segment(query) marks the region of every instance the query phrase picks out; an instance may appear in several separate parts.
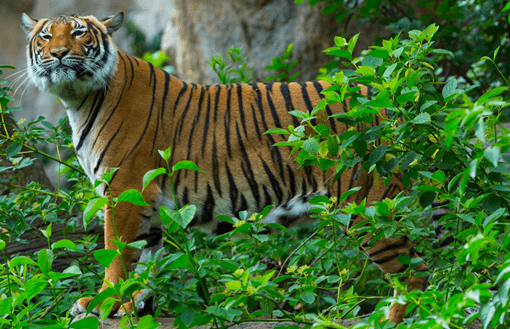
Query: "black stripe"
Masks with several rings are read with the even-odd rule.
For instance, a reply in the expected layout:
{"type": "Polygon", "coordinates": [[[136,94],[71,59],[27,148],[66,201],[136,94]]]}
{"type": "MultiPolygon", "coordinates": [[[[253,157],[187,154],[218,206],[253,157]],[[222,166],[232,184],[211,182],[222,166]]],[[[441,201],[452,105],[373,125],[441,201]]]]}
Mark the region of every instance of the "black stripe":
{"type": "Polygon", "coordinates": [[[231,160],[232,157],[230,141],[230,121],[231,115],[230,117],[231,96],[231,92],[232,88],[230,84],[226,86],[227,90],[227,100],[224,118],[224,128],[226,148],[228,156],[231,160]]]}
{"type": "Polygon", "coordinates": [[[147,246],[146,244],[145,248],[150,248],[155,246],[158,245],[161,239],[163,234],[161,229],[157,228],[151,228],[148,233],[143,234],[138,236],[134,241],[145,240],[147,241],[147,246]]]}
{"type": "Polygon", "coordinates": [[[130,152],[127,157],[131,156],[131,155],[139,145],[143,139],[147,131],[152,116],[154,105],[154,104],[156,97],[155,93],[157,84],[156,77],[154,69],[154,67],[151,63],[147,63],[149,64],[150,72],[150,79],[149,86],[152,82],[153,86],[152,95],[152,100],[149,115],[145,126],[142,134],[135,145],[130,152]]]}
{"type": "Polygon", "coordinates": [[[262,163],[263,168],[270,181],[271,185],[276,196],[277,197],[278,205],[282,203],[283,197],[282,189],[281,188],[279,184],[279,180],[277,180],[270,169],[260,155],[259,156],[259,157],[262,163]]]}
{"type": "MultiPolygon", "coordinates": [[[[322,85],[317,81],[313,81],[312,83],[321,99],[325,98],[324,97],[321,93],[323,90],[322,85]]],[[[337,131],[334,118],[329,118],[329,124],[332,130],[336,135],[337,133],[337,131]]],[[[330,116],[333,114],[331,109],[328,104],[325,109],[328,116],[330,116]]]]}
{"type": "Polygon", "coordinates": [[[153,152],[156,144],[157,136],[159,129],[159,122],[161,117],[162,124],[164,124],[164,117],[165,105],[167,97],[169,86],[170,76],[167,72],[163,71],[165,79],[163,96],[162,101],[162,103],[160,111],[160,117],[158,115],[158,118],[153,140],[153,146],[150,154],[151,156],[153,152]]]}
{"type": "Polygon", "coordinates": [[[188,101],[182,114],[179,121],[180,121],[180,126],[178,130],[178,136],[180,136],[182,132],[183,127],[185,123],[185,118],[190,108],[191,102],[193,97],[193,93],[195,90],[197,86],[195,84],[191,84],[192,86],[188,100],[188,101]]]}
{"type": "MultiPolygon", "coordinates": [[[[300,83],[303,99],[308,110],[310,113],[314,108],[309,97],[308,93],[306,89],[307,85],[307,83],[303,82],[301,83],[300,83]]],[[[317,124],[315,119],[312,119],[311,122],[315,127],[317,124]]]]}
{"type": "MultiPolygon", "coordinates": [[[[197,138],[194,135],[194,130],[200,120],[202,105],[205,93],[205,87],[201,85],[201,93],[199,99],[198,106],[198,110],[193,121],[188,141],[187,159],[190,160],[192,141],[197,138]]],[[[207,125],[207,122],[204,123],[207,125]]]]}
{"type": "MultiPolygon", "coordinates": [[[[111,111],[108,117],[104,122],[98,133],[97,132],[96,137],[92,145],[91,149],[94,149],[97,141],[103,130],[107,125],[109,121],[115,112],[119,105],[123,95],[127,81],[127,72],[126,66],[124,61],[124,63],[125,75],[124,84],[120,95],[115,106],[114,107],[111,111]]],[[[123,61],[125,60],[121,57],[120,57],[123,61]]]]}
{"type": "Polygon", "coordinates": [[[308,183],[312,188],[313,193],[314,192],[318,190],[318,184],[313,174],[313,170],[311,166],[306,166],[305,168],[304,166],[305,174],[306,179],[307,177],[308,183]]]}
{"type": "Polygon", "coordinates": [[[205,148],[208,141],[207,134],[209,127],[209,119],[211,108],[210,99],[211,101],[211,93],[209,90],[209,86],[207,86],[208,97],[207,98],[207,112],[206,110],[204,129],[202,140],[202,158],[204,158],[205,154],[205,148]]]}
{"type": "Polygon", "coordinates": [[[231,211],[232,213],[236,209],[237,201],[239,194],[239,192],[236,185],[233,177],[230,171],[229,165],[225,163],[225,166],[227,177],[229,184],[230,199],[231,203],[231,211]]]}
{"type": "Polygon", "coordinates": [[[218,106],[220,94],[224,86],[222,85],[218,85],[217,87],[218,89],[216,93],[216,95],[214,107],[214,120],[216,123],[218,111],[218,106]]]}
{"type": "Polygon", "coordinates": [[[81,135],[80,138],[79,142],[76,148],[77,151],[81,148],[85,139],[89,133],[91,129],[94,124],[105,97],[104,93],[97,92],[98,95],[100,95],[100,99],[94,108],[94,105],[97,98],[97,94],[93,104],[92,106],[93,110],[91,111],[92,115],[89,114],[90,121],[88,123],[81,135]]]}
{"type": "MultiPolygon", "coordinates": [[[[270,133],[267,137],[271,143],[268,147],[270,150],[271,157],[273,162],[279,164],[280,171],[280,175],[282,178],[284,174],[283,171],[283,163],[281,154],[279,148],[271,146],[276,143],[273,137],[270,133]]],[[[264,132],[269,129],[267,124],[265,120],[265,116],[264,112],[265,110],[262,104],[262,96],[260,90],[258,89],[254,89],[257,95],[257,102],[264,130],[264,132]]],[[[273,86],[271,84],[266,84],[266,88],[273,86]]],[[[269,96],[269,93],[266,94],[269,96]]]]}
{"type": "Polygon", "coordinates": [[[188,87],[188,84],[184,83],[183,86],[179,92],[179,93],[174,104],[174,110],[172,114],[173,115],[175,115],[177,108],[178,104],[179,106],[179,101],[181,97],[186,91],[188,87]]]}
{"type": "MultiPolygon", "coordinates": [[[[288,112],[293,111],[295,110],[293,105],[292,103],[291,94],[287,83],[282,83],[280,86],[280,92],[281,92],[284,99],[285,105],[288,112]]],[[[293,123],[294,127],[296,127],[300,125],[299,121],[298,120],[295,116],[292,116],[293,123]]]]}
{"type": "Polygon", "coordinates": [[[253,121],[256,131],[259,141],[263,140],[262,139],[261,133],[259,128],[258,121],[256,117],[256,113],[254,108],[252,104],[251,105],[252,113],[253,117],[253,121]]]}
{"type": "Polygon", "coordinates": [[[212,163],[213,179],[216,190],[217,190],[220,197],[222,196],[221,183],[221,179],[219,171],[219,164],[217,152],[216,139],[216,134],[213,134],[212,158],[212,163]]]}
{"type": "Polygon", "coordinates": [[[123,121],[115,133],[110,139],[107,144],[102,151],[100,156],[93,170],[94,174],[96,174],[98,169],[99,169],[100,164],[101,164],[104,157],[104,156],[108,150],[111,143],[115,138],[118,133],[121,129],[124,121],[123,121]]]}
{"type": "MultiPolygon", "coordinates": [[[[373,253],[370,253],[370,250],[367,251],[368,254],[371,258],[381,254],[385,252],[391,251],[397,249],[407,247],[408,242],[407,239],[403,239],[402,242],[396,243],[397,244],[392,244],[381,249],[373,253]]],[[[362,248],[366,248],[368,245],[368,243],[363,243],[361,244],[362,248]]]]}
{"type": "Polygon", "coordinates": [[[260,195],[257,180],[255,179],[248,153],[247,154],[246,149],[244,146],[238,126],[236,125],[236,131],[240,149],[241,151],[243,160],[240,165],[244,176],[247,181],[256,203],[256,208],[259,209],[260,203],[260,195]]]}
{"type": "Polygon", "coordinates": [[[240,118],[244,133],[246,137],[247,138],[248,138],[248,134],[246,124],[245,116],[243,107],[242,92],[242,86],[241,84],[237,84],[237,98],[239,109],[240,118]]]}
{"type": "Polygon", "coordinates": [[[286,167],[288,172],[289,180],[288,178],[289,183],[289,187],[290,191],[289,197],[287,201],[289,201],[294,197],[295,197],[297,192],[296,187],[295,177],[294,173],[289,165],[287,163],[286,167]]]}
{"type": "Polygon", "coordinates": [[[126,54],[126,58],[128,59],[131,69],[131,79],[129,85],[128,89],[129,87],[130,89],[133,82],[135,74],[134,71],[134,67],[131,59],[129,55],[128,57],[126,54]]]}
{"type": "Polygon", "coordinates": [[[206,224],[214,220],[213,214],[215,206],[215,201],[213,195],[212,190],[209,184],[207,184],[207,194],[204,202],[202,206],[202,211],[200,219],[202,224],[206,224]]]}

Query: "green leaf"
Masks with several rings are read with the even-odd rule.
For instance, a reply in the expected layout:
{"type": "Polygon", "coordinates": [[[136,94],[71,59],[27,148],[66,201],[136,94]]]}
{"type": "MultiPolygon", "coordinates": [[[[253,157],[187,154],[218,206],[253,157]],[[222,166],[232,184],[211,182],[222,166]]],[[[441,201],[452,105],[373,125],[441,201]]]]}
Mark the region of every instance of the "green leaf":
{"type": "Polygon", "coordinates": [[[169,157],[170,159],[171,153],[171,147],[168,147],[166,150],[162,151],[163,150],[158,150],[158,152],[165,161],[168,161],[169,157]]]}
{"type": "Polygon", "coordinates": [[[160,327],[162,325],[156,321],[151,314],[148,314],[139,319],[139,320],[136,326],[138,327],[136,328],[151,329],[155,329],[160,327]]]}
{"type": "Polygon", "coordinates": [[[420,196],[419,201],[422,206],[422,207],[426,207],[431,204],[434,200],[436,193],[432,191],[427,191],[420,196]]]}
{"type": "Polygon", "coordinates": [[[500,208],[494,212],[488,217],[484,220],[483,224],[483,228],[484,228],[496,219],[497,219],[506,213],[506,211],[504,208],[500,208]]]}
{"type": "Polygon", "coordinates": [[[184,207],[179,210],[179,212],[181,216],[181,222],[178,222],[181,227],[185,228],[190,224],[194,217],[196,212],[196,206],[194,205],[185,205],[184,207]]]}
{"type": "Polygon", "coordinates": [[[332,157],[334,157],[338,154],[339,146],[336,136],[331,135],[327,137],[327,147],[329,152],[332,157]]]}
{"type": "Polygon", "coordinates": [[[166,174],[166,172],[167,172],[165,168],[157,168],[159,169],[154,169],[149,171],[144,175],[143,180],[143,187],[142,192],[150,183],[150,182],[158,176],[162,174],[166,174]]]}
{"type": "Polygon", "coordinates": [[[37,266],[38,264],[31,259],[25,256],[19,256],[14,258],[9,262],[9,266],[11,269],[18,266],[23,265],[32,265],[37,266]]]}
{"type": "Polygon", "coordinates": [[[349,60],[350,62],[352,59],[352,55],[348,51],[334,47],[325,50],[326,54],[329,55],[337,57],[345,58],[349,60]]]}
{"type": "Polygon", "coordinates": [[[386,152],[388,148],[388,146],[387,145],[383,145],[379,147],[371,152],[369,156],[369,161],[373,164],[377,163],[384,155],[386,152]]]}
{"type": "Polygon", "coordinates": [[[342,194],[339,200],[339,202],[340,204],[352,194],[360,190],[362,188],[359,186],[351,189],[342,194]]]}
{"type": "Polygon", "coordinates": [[[437,171],[432,174],[432,178],[440,182],[440,183],[444,183],[446,176],[444,172],[440,170],[437,171]]]}
{"type": "Polygon", "coordinates": [[[364,141],[358,139],[353,142],[353,146],[356,153],[360,158],[362,158],[366,155],[367,147],[367,143],[364,141]]]}
{"type": "Polygon", "coordinates": [[[88,222],[97,211],[98,210],[108,204],[109,201],[107,197],[103,197],[101,198],[91,199],[88,204],[84,212],[83,222],[85,227],[88,222]]]}
{"type": "Polygon", "coordinates": [[[347,49],[349,53],[353,54],[352,53],[354,49],[360,34],[361,33],[359,33],[355,35],[349,40],[347,49]]]}
{"type": "Polygon", "coordinates": [[[75,274],[77,273],[63,273],[49,271],[48,275],[52,281],[56,282],[60,280],[65,279],[81,274],[82,273],[75,274]]]}
{"type": "Polygon", "coordinates": [[[49,283],[47,280],[35,278],[32,278],[27,281],[24,288],[25,288],[25,292],[27,301],[29,301],[36,295],[43,291],[44,289],[49,283]]]}
{"type": "Polygon", "coordinates": [[[166,227],[168,224],[168,218],[169,218],[179,224],[182,228],[186,228],[190,224],[194,217],[196,210],[196,205],[186,205],[178,211],[173,210],[165,207],[160,207],[160,211],[163,223],[166,227]]]}
{"type": "Polygon", "coordinates": [[[6,157],[9,158],[16,156],[21,150],[22,148],[22,144],[16,143],[12,143],[7,147],[6,152],[6,157]]]}
{"type": "Polygon", "coordinates": [[[39,251],[38,256],[38,264],[42,272],[46,275],[48,275],[48,273],[52,268],[52,264],[54,259],[54,255],[52,251],[48,249],[43,249],[39,251]]]}
{"type": "Polygon", "coordinates": [[[397,102],[401,105],[413,100],[416,98],[416,91],[410,91],[412,92],[407,92],[398,96],[397,97],[397,102]]]}
{"type": "Polygon", "coordinates": [[[483,324],[483,329],[489,328],[496,310],[496,308],[493,304],[493,302],[488,302],[488,303],[482,306],[480,310],[480,318],[483,324]]]}
{"type": "Polygon", "coordinates": [[[112,309],[116,300],[114,298],[110,297],[103,301],[103,302],[100,307],[99,314],[100,312],[100,318],[101,320],[105,320],[109,316],[112,311],[112,309]]]}
{"type": "Polygon", "coordinates": [[[243,313],[241,311],[237,310],[221,308],[216,306],[211,306],[207,307],[206,312],[210,313],[217,316],[221,318],[227,319],[228,321],[232,321],[235,317],[239,316],[243,313]]]}
{"type": "Polygon", "coordinates": [[[389,108],[393,107],[393,103],[388,99],[386,98],[382,98],[380,99],[375,99],[367,102],[363,104],[363,106],[382,107],[389,108]]]}
{"type": "Polygon", "coordinates": [[[313,156],[317,156],[319,149],[319,144],[315,138],[311,138],[303,142],[303,148],[309,155],[313,156]]]}
{"type": "Polygon", "coordinates": [[[493,89],[491,89],[484,93],[475,103],[480,105],[489,100],[493,97],[498,95],[506,91],[508,91],[508,87],[501,86],[493,89]]]}
{"type": "Polygon", "coordinates": [[[65,248],[72,249],[76,251],[80,251],[79,250],[72,240],[62,239],[52,244],[51,248],[53,249],[60,248],[65,248]]]}
{"type": "Polygon", "coordinates": [[[228,289],[233,290],[242,290],[242,285],[240,281],[238,280],[232,280],[234,281],[229,281],[225,283],[225,285],[228,289]]]}
{"type": "Polygon", "coordinates": [[[260,306],[262,310],[263,310],[265,315],[269,317],[272,316],[274,308],[274,306],[275,306],[273,302],[269,300],[264,299],[260,301],[260,306]]]}
{"type": "Polygon", "coordinates": [[[307,291],[308,292],[304,292],[300,295],[300,299],[306,303],[309,304],[313,304],[315,301],[315,294],[307,291]]]}
{"type": "Polygon", "coordinates": [[[174,165],[172,169],[172,173],[178,170],[183,169],[193,170],[204,173],[203,172],[203,171],[199,169],[197,165],[191,161],[185,160],[181,161],[178,162],[178,163],[174,165]]]}
{"type": "Polygon", "coordinates": [[[430,115],[426,112],[422,112],[424,113],[421,113],[412,120],[411,122],[417,124],[430,124],[431,120],[431,119],[430,115]]]}
{"type": "Polygon", "coordinates": [[[106,268],[108,268],[113,260],[119,255],[120,255],[119,251],[110,249],[102,249],[94,252],[94,256],[99,263],[106,268]]]}
{"type": "Polygon", "coordinates": [[[445,99],[454,94],[458,91],[456,89],[457,85],[457,81],[456,79],[452,79],[445,85],[442,91],[442,95],[445,99]]]}
{"type": "Polygon", "coordinates": [[[189,327],[195,318],[195,314],[192,310],[188,309],[184,309],[181,313],[180,316],[181,320],[187,328],[188,327],[189,327]]]}
{"type": "Polygon", "coordinates": [[[360,66],[355,72],[364,76],[371,76],[375,75],[375,70],[373,67],[367,66],[360,66]]]}
{"type": "Polygon", "coordinates": [[[287,135],[291,134],[285,129],[283,128],[272,128],[268,130],[263,134],[274,134],[287,135]]]}
{"type": "Polygon", "coordinates": [[[389,57],[388,51],[382,50],[383,49],[379,49],[371,51],[368,55],[373,57],[385,59],[388,59],[389,57]]]}
{"type": "Polygon", "coordinates": [[[126,245],[128,246],[135,249],[141,249],[147,245],[147,241],[143,240],[138,240],[140,241],[135,241],[128,244],[126,245]]]}
{"type": "Polygon", "coordinates": [[[346,42],[346,41],[343,37],[337,36],[334,37],[334,42],[337,47],[341,47],[340,48],[345,46],[346,42]]]}
{"type": "Polygon", "coordinates": [[[454,54],[450,51],[442,49],[434,49],[430,52],[438,54],[445,54],[451,56],[453,58],[455,58],[454,54]]]}
{"type": "Polygon", "coordinates": [[[498,165],[498,161],[500,157],[501,156],[499,147],[495,145],[492,146],[485,149],[484,154],[485,158],[491,162],[494,167],[497,167],[498,165]]]}
{"type": "Polygon", "coordinates": [[[87,317],[75,322],[74,322],[69,325],[69,328],[74,329],[83,329],[98,328],[99,326],[99,322],[98,318],[94,317],[87,317]]]}
{"type": "Polygon", "coordinates": [[[142,195],[139,191],[134,189],[123,191],[117,200],[117,203],[124,202],[128,202],[135,205],[140,206],[150,206],[144,200],[143,196],[142,195]]]}
{"type": "Polygon", "coordinates": [[[383,74],[383,78],[387,79],[392,76],[391,75],[397,66],[397,63],[391,65],[386,68],[383,74]]]}

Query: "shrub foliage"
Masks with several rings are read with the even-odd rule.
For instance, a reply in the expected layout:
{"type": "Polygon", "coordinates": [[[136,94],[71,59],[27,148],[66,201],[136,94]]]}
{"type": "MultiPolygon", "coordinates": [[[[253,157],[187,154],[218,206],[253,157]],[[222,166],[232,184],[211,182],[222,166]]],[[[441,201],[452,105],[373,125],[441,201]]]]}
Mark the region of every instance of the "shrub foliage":
{"type": "MultiPolygon", "coordinates": [[[[300,165],[336,169],[335,180],[347,169],[355,167],[388,180],[393,175],[400,175],[409,192],[374,204],[348,204],[337,207],[352,191],[332,199],[320,197],[311,200],[317,222],[313,228],[288,230],[275,224],[265,224],[262,219],[270,207],[258,214],[241,212],[238,218],[218,217],[236,227],[232,232],[214,238],[188,227],[195,210],[193,205],[174,210],[162,207],[160,211],[165,227],[165,248],[149,256],[145,267],[95,297],[89,310],[101,303],[101,319],[107,317],[117,297],[131,298],[134,291],[147,286],[154,291],[157,305],[156,316],[172,316],[180,329],[208,323],[217,327],[253,321],[290,321],[307,326],[342,328],[340,320],[361,318],[352,328],[389,328],[394,325],[380,321],[388,312],[391,303],[411,302],[409,318],[398,328],[466,328],[479,317],[485,328],[507,328],[510,322],[508,318],[510,277],[509,243],[510,231],[508,227],[510,188],[506,153],[510,146],[508,131],[500,122],[501,114],[508,104],[502,96],[509,91],[507,85],[489,89],[476,99],[468,98],[466,89],[453,77],[443,82],[437,75],[437,64],[443,58],[456,59],[452,52],[436,48],[432,40],[439,27],[430,24],[424,31],[411,30],[406,39],[400,34],[371,48],[363,58],[352,58],[358,35],[348,40],[336,36],[333,47],[324,51],[348,69],[335,68],[322,77],[333,85],[322,92],[327,97],[310,113],[296,111],[289,113],[301,120],[301,125],[266,132],[288,136],[287,140],[275,146],[291,146],[300,165]],[[405,235],[412,240],[423,259],[412,260],[400,256],[399,261],[411,269],[424,259],[430,268],[430,286],[424,291],[412,291],[392,298],[392,288],[405,291],[397,275],[384,278],[366,256],[359,251],[359,232],[368,232],[377,238],[405,235]],[[436,235],[430,219],[433,199],[448,201],[449,214],[443,217],[440,224],[455,240],[447,248],[439,248],[443,241],[436,235]],[[325,125],[313,125],[314,118],[323,117],[327,123],[326,105],[349,102],[352,111],[330,115],[353,128],[338,136],[325,125]],[[352,216],[361,216],[367,220],[363,226],[346,229],[352,216]],[[359,84],[372,87],[372,96],[361,95],[359,84]],[[382,107],[393,113],[388,118],[379,116],[382,107]],[[280,229],[278,234],[265,235],[267,227],[280,229]],[[370,125],[377,116],[379,125],[370,125]]],[[[81,224],[89,227],[102,223],[101,206],[125,201],[144,205],[140,192],[128,190],[116,199],[94,197],[90,186],[72,153],[73,146],[63,118],[56,127],[41,118],[29,123],[19,121],[14,134],[8,134],[4,117],[11,115],[9,87],[0,89],[0,142],[6,146],[1,155],[9,164],[0,170],[18,170],[33,163],[25,154],[33,152],[50,157],[34,147],[35,143],[53,143],[61,153],[69,152],[70,158],[53,157],[73,185],[70,189],[47,190],[33,181],[17,187],[5,180],[0,183],[14,191],[0,197],[0,249],[3,259],[0,268],[0,328],[89,328],[98,326],[97,318],[89,318],[70,324],[69,308],[76,299],[94,293],[107,266],[126,246],[117,238],[118,250],[95,250],[95,236],[85,236],[76,242],[64,238],[51,244],[52,225],[63,222],[67,230],[81,224]],[[7,243],[23,243],[22,234],[30,231],[49,243],[47,247],[30,256],[8,255],[4,250],[7,243]],[[55,261],[65,257],[73,260],[63,272],[53,271],[55,261]],[[42,229],[33,226],[40,219],[47,225],[42,229]],[[74,215],[73,208],[85,213],[83,217],[74,215]]],[[[236,66],[227,66],[222,57],[214,58],[212,63],[224,83],[250,81],[250,71],[240,49],[231,48],[228,56],[236,66]]],[[[144,186],[158,175],[172,175],[179,170],[200,170],[192,162],[182,161],[144,174],[144,186]]],[[[281,72],[273,78],[280,80],[293,79],[289,48],[267,68],[281,72]]],[[[159,325],[151,315],[140,318],[135,314],[122,318],[122,327],[155,328],[159,325]]],[[[498,51],[482,59],[497,65],[498,51]]],[[[170,158],[171,149],[159,151],[165,162],[170,158]]],[[[144,241],[130,244],[133,249],[143,247],[144,241]]],[[[111,173],[106,173],[102,179],[108,183],[111,173]]]]}

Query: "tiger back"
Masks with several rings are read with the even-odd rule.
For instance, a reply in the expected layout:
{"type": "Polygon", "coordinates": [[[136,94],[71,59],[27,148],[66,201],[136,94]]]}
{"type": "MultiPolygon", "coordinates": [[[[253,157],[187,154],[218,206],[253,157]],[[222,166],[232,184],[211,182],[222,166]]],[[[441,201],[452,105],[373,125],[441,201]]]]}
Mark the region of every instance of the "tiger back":
{"type": "MultiPolygon", "coordinates": [[[[116,227],[124,243],[145,239],[149,244],[142,250],[125,249],[122,258],[127,267],[137,261],[143,262],[148,252],[162,248],[162,234],[158,209],[160,205],[174,208],[193,203],[198,208],[193,223],[216,233],[228,231],[228,225],[215,219],[219,215],[238,216],[239,211],[260,212],[266,205],[274,205],[263,221],[289,226],[309,220],[309,200],[315,195],[338,196],[356,186],[363,187],[348,199],[359,202],[364,198],[371,202],[393,197],[404,189],[402,183],[395,175],[387,188],[364,171],[354,180],[357,168],[347,171],[334,184],[330,178],[333,169],[324,172],[313,166],[300,168],[298,163],[292,160],[290,147],[272,147],[284,137],[265,134],[268,129],[300,124],[288,111],[311,111],[323,96],[320,92],[329,86],[327,82],[233,84],[208,86],[186,83],[142,60],[128,55],[116,48],[110,36],[122,26],[123,17],[123,13],[100,20],[92,16],[64,16],[36,21],[24,13],[21,24],[29,36],[27,57],[31,78],[35,85],[60,97],[66,109],[73,133],[73,143],[79,161],[92,183],[110,168],[120,168],[114,174],[108,190],[104,184],[98,187],[98,194],[116,197],[127,189],[142,189],[142,177],[147,171],[165,166],[158,152],[172,146],[170,164],[183,160],[192,160],[204,173],[179,171],[175,178],[176,206],[167,176],[159,176],[143,192],[144,200],[152,206],[142,207],[121,202],[115,209],[116,227]]],[[[362,245],[365,251],[384,273],[400,273],[408,268],[396,260],[402,254],[418,257],[407,238],[384,239],[369,247],[372,236],[365,236],[362,245]]],[[[107,205],[105,213],[105,244],[107,249],[117,249],[112,241],[115,237],[112,209],[107,205]]],[[[116,258],[106,270],[105,279],[115,284],[125,277],[120,258],[116,258]]],[[[406,306],[397,304],[392,307],[389,320],[399,323],[404,318],[406,306]]],[[[84,314],[92,297],[79,299],[72,308],[72,315],[84,314]]],[[[422,277],[407,279],[410,289],[423,289],[428,279],[422,277]]],[[[347,131],[346,125],[332,119],[326,123],[337,134],[347,131]]],[[[134,311],[130,301],[122,305],[115,305],[117,316],[134,311]]],[[[350,110],[339,104],[327,106],[326,111],[331,114],[350,110]]],[[[151,293],[147,289],[137,292],[135,303],[142,301],[151,293]]],[[[426,265],[422,264],[415,270],[426,271],[426,265]]],[[[354,225],[362,219],[354,219],[354,225]]],[[[108,287],[104,283],[100,291],[108,287]]]]}

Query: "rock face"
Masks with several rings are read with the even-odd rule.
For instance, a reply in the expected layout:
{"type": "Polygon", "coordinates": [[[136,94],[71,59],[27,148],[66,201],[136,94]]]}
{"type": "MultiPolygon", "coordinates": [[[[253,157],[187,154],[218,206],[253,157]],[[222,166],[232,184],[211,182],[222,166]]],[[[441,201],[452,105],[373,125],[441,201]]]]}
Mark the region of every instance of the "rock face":
{"type": "MultiPolygon", "coordinates": [[[[150,40],[163,30],[162,48],[170,55],[170,62],[176,69],[176,76],[188,82],[213,84],[219,82],[209,65],[212,55],[226,54],[229,46],[243,47],[243,53],[249,54],[249,63],[255,68],[254,79],[258,82],[270,74],[264,70],[275,56],[281,56],[287,45],[294,42],[294,59],[300,59],[295,71],[300,73],[299,80],[309,80],[315,78],[321,65],[330,60],[321,50],[333,45],[333,36],[342,34],[343,27],[334,22],[333,14],[323,17],[319,5],[312,8],[306,3],[297,5],[291,0],[158,0],[151,1],[135,0],[113,0],[109,1],[95,0],[0,0],[0,65],[12,65],[17,67],[19,73],[8,78],[13,82],[12,89],[18,89],[14,97],[18,100],[10,106],[19,106],[25,109],[16,113],[17,119],[23,117],[30,121],[42,115],[55,124],[64,114],[61,104],[53,97],[30,86],[23,71],[26,67],[25,53],[27,39],[20,27],[20,14],[25,12],[35,19],[66,14],[91,14],[101,18],[124,11],[127,20],[131,20],[150,40]]],[[[349,38],[358,32],[362,32],[357,47],[358,51],[367,48],[376,36],[382,36],[383,29],[362,26],[352,23],[346,27],[345,37],[349,38]]],[[[131,41],[123,29],[113,35],[118,48],[130,53],[129,45],[131,41]]],[[[5,69],[1,78],[6,78],[14,71],[5,69]]]]}
{"type": "MultiPolygon", "coordinates": [[[[211,60],[211,56],[226,53],[229,46],[243,47],[243,52],[249,55],[249,63],[255,67],[255,80],[261,80],[270,74],[264,69],[275,56],[283,55],[283,51],[290,43],[294,44],[294,59],[299,59],[299,63],[296,67],[296,72],[300,72],[299,80],[310,80],[316,77],[321,66],[332,58],[324,54],[322,50],[333,45],[333,36],[342,34],[342,27],[334,21],[334,15],[322,16],[322,6],[311,8],[306,4],[297,5],[288,0],[235,0],[217,1],[195,0],[173,0],[175,11],[165,29],[162,41],[162,48],[175,62],[178,76],[185,81],[210,84],[219,82],[216,75],[207,64],[211,60]]],[[[377,36],[383,36],[380,29],[358,26],[353,22],[346,28],[346,37],[349,38],[358,32],[362,32],[357,50],[366,49],[377,36]]]]}

